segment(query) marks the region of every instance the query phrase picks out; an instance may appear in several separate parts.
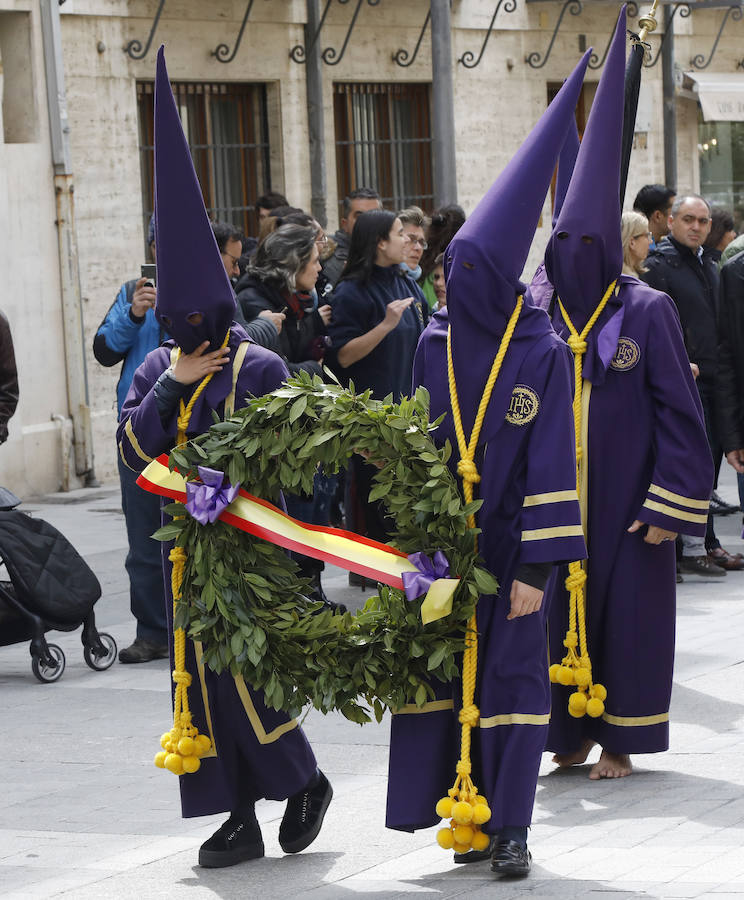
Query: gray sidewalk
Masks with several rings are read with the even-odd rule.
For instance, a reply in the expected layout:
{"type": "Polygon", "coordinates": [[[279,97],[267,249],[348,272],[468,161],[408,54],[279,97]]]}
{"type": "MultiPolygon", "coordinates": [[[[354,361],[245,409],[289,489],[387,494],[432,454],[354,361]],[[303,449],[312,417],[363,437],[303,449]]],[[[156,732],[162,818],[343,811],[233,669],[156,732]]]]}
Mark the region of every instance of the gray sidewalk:
{"type": "MultiPolygon", "coordinates": [[[[7,898],[214,898],[342,898],[362,894],[391,898],[412,894],[423,897],[601,897],[743,897],[744,891],[744,571],[706,582],[692,577],[679,587],[678,646],[669,753],[637,758],[634,776],[618,782],[589,782],[587,766],[561,773],[544,757],[530,843],[534,859],[533,874],[526,882],[494,882],[487,864],[460,867],[434,843],[434,829],[408,836],[384,830],[388,723],[358,727],[339,717],[310,713],[304,723],[321,765],[333,783],[335,796],[319,838],[304,854],[283,857],[276,838],[284,806],[269,801],[258,804],[268,857],[226,870],[202,870],[196,864],[196,849],[224,818],[181,820],[176,779],[151,765],[160,734],[168,727],[170,714],[168,666],[165,661],[137,666],[115,665],[103,674],[91,671],[83,662],[79,632],[52,636],[67,655],[67,669],[58,684],[40,685],[32,676],[27,644],[0,648],[3,786],[0,796],[0,896],[7,898]]],[[[102,581],[104,596],[96,608],[98,624],[125,647],[134,637],[124,568],[125,536],[117,485],[25,503],[24,508],[57,526],[86,558],[102,581]]],[[[364,594],[346,587],[346,573],[332,569],[323,580],[330,598],[361,604],[364,594]]],[[[742,550],[740,514],[717,519],[719,536],[728,550],[742,550]]],[[[734,478],[725,465],[720,493],[735,500],[734,478]]]]}

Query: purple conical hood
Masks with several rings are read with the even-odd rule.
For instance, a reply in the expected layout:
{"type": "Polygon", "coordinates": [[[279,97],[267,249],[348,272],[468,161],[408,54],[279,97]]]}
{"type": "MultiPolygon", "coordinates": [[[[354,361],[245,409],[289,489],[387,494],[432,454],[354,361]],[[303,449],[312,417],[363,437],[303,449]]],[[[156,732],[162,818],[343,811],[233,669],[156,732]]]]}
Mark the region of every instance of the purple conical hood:
{"type": "Polygon", "coordinates": [[[215,350],[222,344],[233,319],[236,307],[234,295],[205,208],[201,191],[170,85],[162,45],[158,52],[155,91],[155,202],[157,269],[157,298],[155,312],[157,319],[185,353],[191,353],[205,340],[210,341],[210,349],[215,350]],[[198,325],[187,320],[198,313],[203,318],[198,325]]]}
{"type": "Polygon", "coordinates": [[[622,267],[621,216],[619,192],[623,118],[626,41],[626,10],[622,7],[580,147],[568,191],[547,247],[545,257],[547,273],[575,326],[581,329],[597,306],[610,283],[620,275],[622,267]]]}
{"type": "Polygon", "coordinates": [[[571,180],[580,146],[580,142],[575,117],[569,129],[559,155],[557,172],[552,223],[554,228],[563,205],[571,180]]]}
{"type": "Polygon", "coordinates": [[[523,143],[448,246],[445,261],[447,277],[447,301],[453,333],[465,337],[465,329],[475,327],[481,332],[485,329],[492,334],[500,335],[515,303],[515,295],[524,289],[519,281],[535,233],[557,157],[574,114],[590,53],[588,50],[523,143]]]}

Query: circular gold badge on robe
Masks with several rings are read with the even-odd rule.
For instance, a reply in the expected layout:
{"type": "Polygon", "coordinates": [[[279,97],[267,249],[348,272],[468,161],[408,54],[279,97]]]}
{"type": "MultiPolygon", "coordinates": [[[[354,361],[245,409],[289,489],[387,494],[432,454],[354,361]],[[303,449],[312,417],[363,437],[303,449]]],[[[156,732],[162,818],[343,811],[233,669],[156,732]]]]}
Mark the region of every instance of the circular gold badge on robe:
{"type": "Polygon", "coordinates": [[[616,371],[627,371],[633,369],[639,361],[641,355],[639,346],[633,339],[621,336],[618,341],[616,352],[611,362],[610,367],[616,371]]]}
{"type": "Polygon", "coordinates": [[[520,426],[524,426],[533,420],[536,416],[539,410],[540,402],[538,395],[532,388],[526,385],[517,384],[514,388],[512,394],[509,408],[505,416],[505,420],[511,424],[520,426]]]}

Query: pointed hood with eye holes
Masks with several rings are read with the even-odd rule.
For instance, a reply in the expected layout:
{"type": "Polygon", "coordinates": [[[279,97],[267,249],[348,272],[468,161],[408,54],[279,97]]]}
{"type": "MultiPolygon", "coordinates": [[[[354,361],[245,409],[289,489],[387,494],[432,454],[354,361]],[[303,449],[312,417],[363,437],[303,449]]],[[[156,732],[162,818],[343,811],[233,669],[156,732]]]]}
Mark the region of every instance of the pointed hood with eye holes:
{"type": "Polygon", "coordinates": [[[207,339],[211,350],[218,349],[224,340],[236,310],[235,298],[212,230],[168,78],[162,45],[157,56],[154,135],[155,155],[155,236],[157,251],[157,297],[155,313],[157,319],[185,353],[191,353],[207,339]]]}
{"type": "Polygon", "coordinates": [[[554,228],[560,214],[571,180],[575,166],[580,146],[580,141],[576,121],[574,117],[559,155],[557,170],[552,224],[554,228]]]}
{"type": "MultiPolygon", "coordinates": [[[[578,154],[569,188],[546,249],[545,260],[547,274],[575,327],[581,332],[612,281],[620,276],[622,268],[621,214],[619,194],[623,117],[626,40],[626,11],[622,7],[578,154]]],[[[587,351],[584,363],[584,376],[595,384],[601,384],[616,347],[622,321],[622,302],[614,295],[587,337],[587,351]]],[[[559,310],[554,321],[562,321],[559,310]]]]}
{"type": "MultiPolygon", "coordinates": [[[[445,256],[448,318],[450,323],[453,363],[464,428],[470,434],[482,393],[502,336],[519,294],[526,290],[520,279],[536,229],[559,152],[572,121],[591,50],[588,50],[513,157],[448,246],[445,256]]],[[[486,441],[502,424],[523,359],[532,348],[536,339],[550,331],[550,324],[543,311],[526,302],[521,314],[494,390],[481,434],[481,442],[486,441]]]]}

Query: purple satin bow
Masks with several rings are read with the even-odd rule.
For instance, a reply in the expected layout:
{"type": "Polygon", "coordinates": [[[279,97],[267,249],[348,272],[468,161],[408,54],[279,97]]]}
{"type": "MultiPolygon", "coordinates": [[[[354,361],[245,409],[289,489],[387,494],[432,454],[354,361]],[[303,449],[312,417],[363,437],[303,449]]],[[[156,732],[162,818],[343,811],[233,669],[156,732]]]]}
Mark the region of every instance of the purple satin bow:
{"type": "Polygon", "coordinates": [[[427,555],[421,552],[417,552],[409,555],[408,560],[419,570],[415,572],[405,572],[401,575],[407,600],[411,601],[427,593],[433,582],[441,578],[448,578],[450,569],[448,560],[442,551],[436,551],[433,560],[427,555]]]}
{"type": "Polygon", "coordinates": [[[187,482],[186,487],[187,497],[186,508],[190,515],[203,525],[215,522],[221,513],[236,498],[241,484],[232,485],[228,483],[223,484],[225,478],[224,473],[205,467],[198,467],[198,472],[202,483],[187,482]]]}

